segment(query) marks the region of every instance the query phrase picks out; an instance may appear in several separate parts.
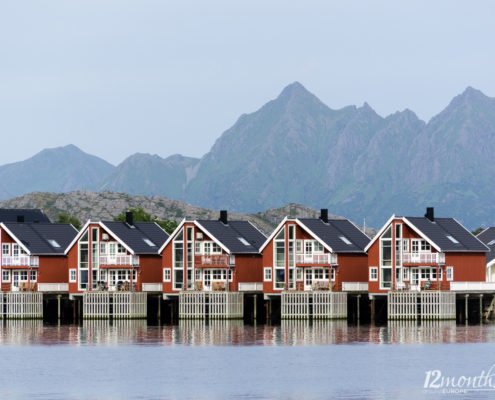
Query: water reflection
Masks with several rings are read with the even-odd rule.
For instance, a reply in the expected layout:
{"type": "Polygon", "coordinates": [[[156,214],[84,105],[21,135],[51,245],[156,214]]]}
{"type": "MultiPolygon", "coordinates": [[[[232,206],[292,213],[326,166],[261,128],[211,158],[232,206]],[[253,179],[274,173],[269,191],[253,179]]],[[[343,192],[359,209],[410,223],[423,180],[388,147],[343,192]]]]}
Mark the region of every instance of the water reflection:
{"type": "Polygon", "coordinates": [[[145,320],[93,321],[84,321],[82,325],[45,325],[40,320],[9,320],[0,322],[0,344],[19,345],[58,345],[56,344],[115,346],[122,345],[185,346],[285,346],[353,344],[354,343],[393,344],[465,343],[495,342],[495,325],[478,325],[474,326],[456,325],[454,321],[429,321],[425,322],[407,321],[394,321],[382,326],[364,325],[358,326],[350,325],[345,321],[284,321],[279,325],[260,325],[256,326],[244,325],[242,321],[215,321],[185,320],[176,325],[149,326],[145,320]]]}

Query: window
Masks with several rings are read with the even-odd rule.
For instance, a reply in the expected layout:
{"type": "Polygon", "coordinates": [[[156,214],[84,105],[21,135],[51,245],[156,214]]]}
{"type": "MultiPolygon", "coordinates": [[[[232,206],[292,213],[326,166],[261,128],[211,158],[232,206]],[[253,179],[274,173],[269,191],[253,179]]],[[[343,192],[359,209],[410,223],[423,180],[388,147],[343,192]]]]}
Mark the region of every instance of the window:
{"type": "Polygon", "coordinates": [[[36,282],[37,280],[37,271],[35,270],[31,270],[30,273],[30,281],[32,282],[36,282]]]}
{"type": "Polygon", "coordinates": [[[454,267],[450,266],[446,268],[446,273],[447,281],[452,281],[453,279],[453,268],[454,267]]]}
{"type": "Polygon", "coordinates": [[[166,282],[170,282],[171,280],[171,272],[170,268],[165,268],[163,271],[163,281],[166,282]]]}
{"type": "Polygon", "coordinates": [[[423,252],[427,252],[431,251],[431,248],[429,243],[425,240],[421,240],[421,251],[423,252]]]}
{"type": "Polygon", "coordinates": [[[100,243],[100,254],[106,254],[106,243],[100,243]]]}
{"type": "Polygon", "coordinates": [[[408,281],[409,279],[409,268],[403,268],[403,280],[408,281]]]}
{"type": "Polygon", "coordinates": [[[2,244],[2,255],[7,256],[11,255],[10,254],[10,245],[8,244],[2,244]]]}
{"type": "Polygon", "coordinates": [[[134,269],[132,271],[132,278],[133,282],[137,282],[137,271],[138,270],[134,269]]]}
{"type": "MultiPolygon", "coordinates": [[[[330,278],[331,276],[331,281],[335,281],[335,268],[331,268],[330,273],[331,271],[330,278]]],[[[325,277],[328,279],[328,276],[325,277]]]]}
{"type": "Polygon", "coordinates": [[[412,240],[411,243],[411,247],[412,253],[418,253],[419,251],[419,240],[412,240]]]}
{"type": "Polygon", "coordinates": [[[106,281],[106,270],[102,269],[100,271],[100,280],[104,282],[106,281]]]}
{"type": "Polygon", "coordinates": [[[409,241],[408,239],[404,239],[403,242],[403,252],[407,253],[409,250],[409,241]]]}
{"type": "MultiPolygon", "coordinates": [[[[212,245],[212,253],[217,253],[215,254],[221,253],[221,248],[217,243],[213,242],[212,245]]],[[[244,245],[249,246],[249,242],[248,244],[242,237],[242,240],[239,238],[240,241],[244,240],[243,244],[246,244],[244,245]]]]}
{"type": "Polygon", "coordinates": [[[314,252],[317,253],[323,253],[324,251],[323,245],[320,243],[316,241],[314,241],[314,252]]]}
{"type": "Polygon", "coordinates": [[[299,254],[303,253],[303,241],[301,240],[297,240],[296,243],[296,253],[299,254]]]}
{"type": "Polygon", "coordinates": [[[28,271],[26,270],[21,270],[20,273],[20,281],[27,281],[28,279],[28,271]]]}
{"type": "Polygon", "coordinates": [[[150,239],[146,238],[143,238],[143,240],[147,245],[151,247],[155,247],[156,246],[155,243],[153,243],[150,239]]]}
{"type": "Polygon", "coordinates": [[[298,281],[302,281],[303,279],[303,269],[301,268],[297,268],[296,273],[296,280],[298,281]]]}
{"type": "Polygon", "coordinates": [[[429,280],[430,278],[430,269],[428,268],[421,268],[421,280],[429,280]]]}
{"type": "Polygon", "coordinates": [[[370,267],[369,274],[369,280],[372,281],[377,281],[378,279],[378,268],[376,267],[370,267]]]}
{"type": "Polygon", "coordinates": [[[319,268],[315,268],[314,271],[314,279],[322,280],[323,278],[323,269],[319,268]]]}
{"type": "Polygon", "coordinates": [[[197,254],[201,254],[201,242],[195,242],[195,253],[197,254]]]}
{"type": "Polygon", "coordinates": [[[395,269],[395,274],[396,282],[401,282],[402,280],[402,269],[403,268],[399,267],[395,269]]]}
{"type": "Polygon", "coordinates": [[[4,269],[3,271],[2,269],[2,281],[5,282],[10,282],[10,270],[8,270],[4,269]]]}
{"type": "Polygon", "coordinates": [[[431,271],[431,280],[436,281],[437,279],[437,270],[436,268],[432,268],[431,271]]]}
{"type": "Polygon", "coordinates": [[[117,252],[122,254],[126,253],[126,250],[124,246],[119,243],[117,245],[117,252]]]}
{"type": "Polygon", "coordinates": [[[449,235],[445,236],[453,243],[455,244],[459,244],[459,240],[458,242],[453,236],[449,235]]]}
{"type": "Polygon", "coordinates": [[[305,253],[308,254],[312,254],[313,250],[313,241],[308,241],[310,240],[306,241],[305,242],[305,253]]]}
{"type": "Polygon", "coordinates": [[[272,279],[272,269],[269,267],[265,268],[264,269],[264,281],[271,281],[272,279]]]}
{"type": "Polygon", "coordinates": [[[195,272],[195,280],[197,281],[201,281],[201,269],[196,269],[195,272]]]}
{"type": "Polygon", "coordinates": [[[339,236],[339,237],[344,243],[348,245],[352,245],[352,242],[348,240],[345,236],[339,236]]]}
{"type": "Polygon", "coordinates": [[[211,254],[211,243],[209,242],[204,242],[203,247],[203,252],[206,256],[207,255],[211,254]]]}
{"type": "Polygon", "coordinates": [[[228,280],[231,281],[233,280],[233,273],[232,269],[229,269],[228,272],[228,280]]]}
{"type": "Polygon", "coordinates": [[[278,267],[285,267],[285,242],[283,241],[276,241],[275,244],[275,266],[278,267]]]}
{"type": "Polygon", "coordinates": [[[99,241],[98,238],[99,235],[98,234],[99,229],[97,228],[92,228],[91,233],[92,238],[92,242],[97,242],[99,241]]]}
{"type": "Polygon", "coordinates": [[[439,268],[439,281],[443,281],[443,269],[441,268],[439,268]]]}
{"type": "Polygon", "coordinates": [[[173,240],[173,275],[174,289],[182,289],[184,282],[184,238],[184,232],[182,229],[173,240]]]}
{"type": "Polygon", "coordinates": [[[238,239],[242,244],[246,246],[250,246],[249,242],[246,239],[242,237],[238,237],[238,239]]]}
{"type": "Polygon", "coordinates": [[[401,239],[402,237],[402,224],[399,223],[395,225],[395,238],[397,239],[401,239]]]}

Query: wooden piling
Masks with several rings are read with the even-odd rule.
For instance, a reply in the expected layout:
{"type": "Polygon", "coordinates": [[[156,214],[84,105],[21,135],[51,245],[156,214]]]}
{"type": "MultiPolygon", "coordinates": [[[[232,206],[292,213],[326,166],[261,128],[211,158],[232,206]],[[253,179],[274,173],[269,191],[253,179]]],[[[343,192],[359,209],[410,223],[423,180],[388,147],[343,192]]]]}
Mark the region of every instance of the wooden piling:
{"type": "Polygon", "coordinates": [[[468,305],[468,300],[469,296],[467,293],[465,296],[465,324],[467,325],[469,320],[468,305]]]}

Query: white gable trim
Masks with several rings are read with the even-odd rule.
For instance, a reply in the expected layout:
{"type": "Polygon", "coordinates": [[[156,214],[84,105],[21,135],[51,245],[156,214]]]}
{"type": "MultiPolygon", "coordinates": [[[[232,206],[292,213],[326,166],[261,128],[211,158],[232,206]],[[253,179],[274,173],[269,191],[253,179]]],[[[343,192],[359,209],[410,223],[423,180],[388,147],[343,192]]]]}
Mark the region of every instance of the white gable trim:
{"type": "Polygon", "coordinates": [[[133,250],[123,241],[112,231],[100,221],[98,224],[109,233],[124,247],[133,255],[135,254],[133,250]]]}
{"type": "Polygon", "coordinates": [[[386,229],[396,217],[395,218],[395,214],[393,214],[389,219],[382,227],[374,237],[368,244],[363,251],[368,252],[369,248],[373,245],[373,243],[377,241],[379,237],[383,234],[386,229]]]}
{"type": "Polygon", "coordinates": [[[495,263],[495,259],[492,260],[486,265],[487,269],[494,265],[495,263]]]}
{"type": "Polygon", "coordinates": [[[64,253],[66,255],[79,239],[88,227],[91,222],[91,220],[88,220],[73,240],[68,246],[65,250],[64,253]]]}
{"type": "Polygon", "coordinates": [[[260,254],[266,246],[271,242],[278,232],[283,226],[288,219],[287,215],[275,229],[260,248],[259,251],[260,254]]]}
{"type": "Polygon", "coordinates": [[[5,223],[0,223],[0,227],[6,231],[12,239],[14,239],[19,246],[29,255],[31,255],[31,253],[27,247],[3,224],[5,223]]]}
{"type": "Polygon", "coordinates": [[[195,220],[194,222],[195,226],[202,230],[205,233],[216,243],[226,252],[229,254],[231,254],[230,250],[217,239],[207,230],[199,223],[195,220]]]}
{"type": "Polygon", "coordinates": [[[296,219],[297,224],[305,230],[316,240],[326,248],[329,252],[333,253],[333,249],[323,241],[313,232],[305,225],[298,219],[296,219]]]}
{"type": "Polygon", "coordinates": [[[185,217],[176,228],[169,236],[167,240],[165,242],[161,247],[158,252],[160,254],[162,253],[165,248],[173,239],[178,233],[183,226],[186,221],[185,217]]]}
{"type": "Polygon", "coordinates": [[[460,223],[457,219],[453,218],[455,222],[459,224],[464,230],[470,234],[484,246],[487,251],[490,251],[490,248],[477,237],[477,235],[474,235],[460,223]]]}
{"type": "Polygon", "coordinates": [[[402,220],[412,229],[425,240],[429,242],[438,252],[442,252],[442,249],[434,242],[421,231],[413,224],[408,220],[406,219],[408,218],[403,217],[402,220]]]}

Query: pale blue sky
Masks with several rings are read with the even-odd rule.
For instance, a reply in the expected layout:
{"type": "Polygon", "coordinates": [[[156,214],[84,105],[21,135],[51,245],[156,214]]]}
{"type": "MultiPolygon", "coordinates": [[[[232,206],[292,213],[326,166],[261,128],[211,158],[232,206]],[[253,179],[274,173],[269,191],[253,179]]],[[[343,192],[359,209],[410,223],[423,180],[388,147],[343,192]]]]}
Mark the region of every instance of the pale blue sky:
{"type": "Polygon", "coordinates": [[[115,164],[136,151],[159,154],[164,157],[176,153],[199,157],[207,151],[224,130],[228,129],[242,113],[252,112],[278,95],[285,85],[298,80],[331,108],[367,102],[382,116],[408,107],[426,121],[441,110],[469,84],[495,97],[495,3],[488,1],[268,1],[217,1],[83,0],[38,1],[4,0],[0,3],[0,133],[3,143],[0,164],[24,159],[44,148],[72,143],[115,164]]]}

